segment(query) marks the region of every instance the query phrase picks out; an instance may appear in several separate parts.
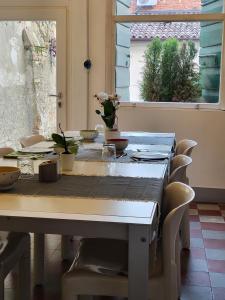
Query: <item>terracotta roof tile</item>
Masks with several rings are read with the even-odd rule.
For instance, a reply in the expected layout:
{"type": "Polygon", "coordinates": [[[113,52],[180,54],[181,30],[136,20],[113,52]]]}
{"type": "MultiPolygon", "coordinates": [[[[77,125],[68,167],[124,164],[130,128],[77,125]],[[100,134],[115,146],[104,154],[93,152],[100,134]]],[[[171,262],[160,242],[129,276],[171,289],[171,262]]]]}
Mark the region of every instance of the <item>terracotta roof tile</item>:
{"type": "Polygon", "coordinates": [[[180,40],[199,40],[200,34],[200,22],[152,22],[150,23],[138,23],[132,24],[131,29],[131,39],[134,40],[150,40],[154,38],[158,37],[161,39],[176,38],[180,40]]]}

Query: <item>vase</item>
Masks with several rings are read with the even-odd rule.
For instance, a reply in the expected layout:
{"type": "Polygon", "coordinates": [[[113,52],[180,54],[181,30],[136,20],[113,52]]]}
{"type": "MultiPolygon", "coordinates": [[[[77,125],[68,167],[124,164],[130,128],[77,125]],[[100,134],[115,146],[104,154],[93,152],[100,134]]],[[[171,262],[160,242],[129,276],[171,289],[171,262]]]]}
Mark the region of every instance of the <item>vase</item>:
{"type": "Polygon", "coordinates": [[[72,171],[73,169],[74,159],[75,155],[70,153],[62,153],[61,156],[61,166],[63,171],[72,171]]]}
{"type": "Polygon", "coordinates": [[[110,139],[115,139],[120,138],[120,131],[117,129],[113,129],[105,128],[105,136],[104,134],[105,138],[105,142],[107,143],[107,140],[110,139]]]}

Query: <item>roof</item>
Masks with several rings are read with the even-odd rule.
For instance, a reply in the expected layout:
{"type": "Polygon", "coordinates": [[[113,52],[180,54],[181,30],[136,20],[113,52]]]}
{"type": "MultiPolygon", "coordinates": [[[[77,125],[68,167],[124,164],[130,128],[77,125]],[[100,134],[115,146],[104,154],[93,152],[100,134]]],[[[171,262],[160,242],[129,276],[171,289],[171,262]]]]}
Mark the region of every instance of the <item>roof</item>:
{"type": "Polygon", "coordinates": [[[131,40],[144,41],[152,40],[154,38],[158,37],[163,40],[170,38],[176,38],[180,40],[199,40],[200,36],[200,22],[153,22],[149,23],[138,23],[132,24],[131,29],[131,40]]]}

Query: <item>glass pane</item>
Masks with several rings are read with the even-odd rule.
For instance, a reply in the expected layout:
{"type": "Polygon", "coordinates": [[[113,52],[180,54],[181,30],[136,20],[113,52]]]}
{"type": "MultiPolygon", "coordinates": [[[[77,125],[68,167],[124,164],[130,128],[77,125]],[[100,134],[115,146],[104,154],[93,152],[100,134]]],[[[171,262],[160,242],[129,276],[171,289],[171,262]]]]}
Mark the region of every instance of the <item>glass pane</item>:
{"type": "Polygon", "coordinates": [[[56,130],[56,99],[48,96],[56,92],[56,21],[0,21],[0,105],[2,109],[0,111],[0,146],[7,146],[18,147],[19,143],[18,141],[20,137],[37,133],[47,135],[51,132],[56,130]]]}
{"type": "Polygon", "coordinates": [[[166,14],[187,13],[208,13],[223,12],[224,0],[172,0],[174,1],[168,0],[115,0],[116,8],[116,15],[141,15],[162,14],[166,14]]]}
{"type": "Polygon", "coordinates": [[[123,101],[135,101],[178,102],[211,103],[215,103],[219,101],[220,70],[221,58],[222,22],[156,22],[154,23],[134,23],[128,26],[128,24],[117,24],[116,61],[115,75],[116,91],[121,97],[123,101]]]}

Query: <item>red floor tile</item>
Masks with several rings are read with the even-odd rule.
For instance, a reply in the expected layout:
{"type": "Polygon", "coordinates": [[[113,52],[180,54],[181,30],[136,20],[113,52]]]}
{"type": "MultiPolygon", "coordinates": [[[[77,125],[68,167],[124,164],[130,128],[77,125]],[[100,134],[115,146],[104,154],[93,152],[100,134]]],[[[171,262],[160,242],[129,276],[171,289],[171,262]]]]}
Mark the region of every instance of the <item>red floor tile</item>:
{"type": "Polygon", "coordinates": [[[192,202],[189,206],[189,208],[193,209],[197,209],[197,203],[192,202]]]}
{"type": "Polygon", "coordinates": [[[204,239],[204,242],[205,248],[214,249],[225,249],[225,240],[209,239],[204,239]]]}
{"type": "Polygon", "coordinates": [[[225,300],[225,288],[214,288],[212,289],[213,295],[213,300],[225,300]]]}
{"type": "Polygon", "coordinates": [[[206,257],[205,253],[205,249],[203,248],[191,248],[189,252],[190,257],[194,258],[198,258],[205,259],[206,257]]]}
{"type": "Polygon", "coordinates": [[[199,214],[199,215],[214,216],[220,216],[222,215],[221,210],[198,210],[199,214]]]}
{"type": "Polygon", "coordinates": [[[188,273],[182,276],[182,284],[187,285],[207,286],[210,286],[210,282],[209,273],[207,272],[188,272],[188,273]]]}
{"type": "Polygon", "coordinates": [[[210,230],[221,231],[225,231],[225,224],[221,223],[212,223],[202,222],[201,224],[201,228],[204,230],[210,230]]]}
{"type": "Polygon", "coordinates": [[[190,232],[191,237],[194,238],[202,238],[202,233],[201,229],[191,229],[190,232]]]}
{"type": "Polygon", "coordinates": [[[223,203],[224,204],[220,203],[219,206],[221,209],[221,210],[225,210],[225,204],[223,203]]]}
{"type": "Polygon", "coordinates": [[[197,215],[189,215],[189,220],[193,222],[198,222],[199,220],[199,216],[197,215]]]}
{"type": "Polygon", "coordinates": [[[207,260],[209,272],[224,273],[225,273],[225,261],[217,260],[207,260]]]}

